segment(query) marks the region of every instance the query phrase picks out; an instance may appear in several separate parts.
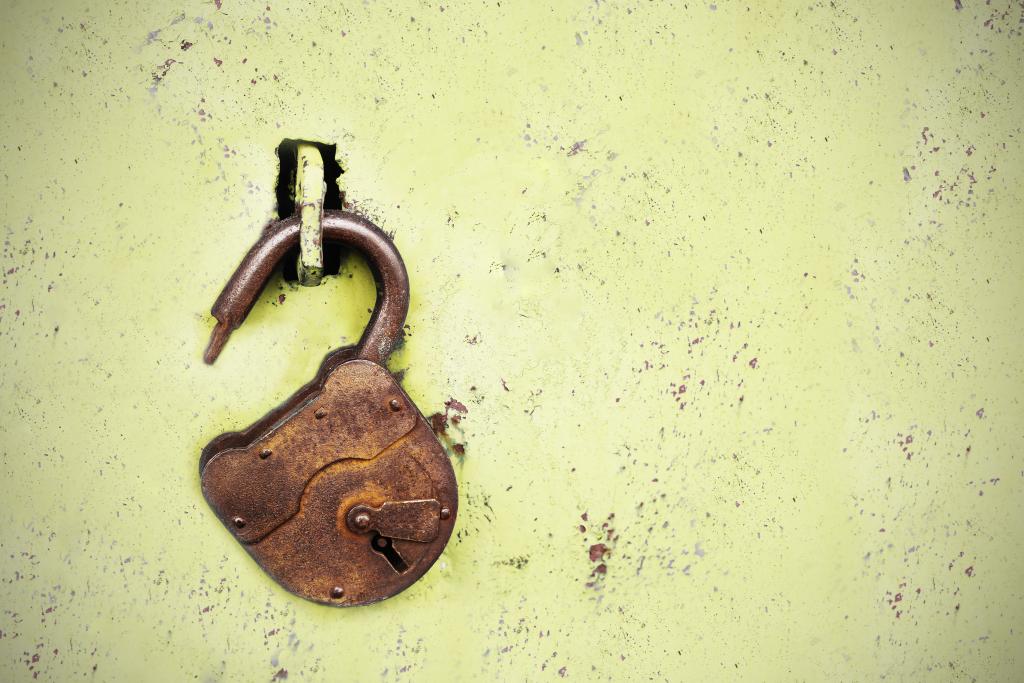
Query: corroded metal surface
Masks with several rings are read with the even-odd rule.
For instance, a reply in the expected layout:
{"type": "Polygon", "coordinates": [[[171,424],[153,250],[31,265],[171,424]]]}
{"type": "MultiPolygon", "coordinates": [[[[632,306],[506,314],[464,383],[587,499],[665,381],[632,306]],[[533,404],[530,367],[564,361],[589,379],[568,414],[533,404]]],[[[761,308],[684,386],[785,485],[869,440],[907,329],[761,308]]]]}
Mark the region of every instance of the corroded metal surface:
{"type": "Polygon", "coordinates": [[[451,515],[451,509],[434,499],[429,500],[387,501],[376,508],[363,504],[353,506],[345,515],[346,523],[350,529],[359,533],[374,531],[389,538],[415,541],[423,543],[431,541],[437,536],[439,520],[448,520],[451,515]]]}
{"type": "Polygon", "coordinates": [[[368,604],[390,596],[409,586],[435,562],[451,535],[458,503],[456,482],[447,456],[426,422],[385,369],[367,360],[352,360],[331,371],[318,395],[298,406],[292,406],[285,423],[242,448],[204,454],[203,491],[210,505],[251,555],[273,577],[292,592],[314,601],[341,606],[368,604]],[[377,513],[366,526],[381,535],[371,536],[348,525],[348,512],[357,508],[377,513]],[[404,519],[388,518],[387,511],[396,504],[407,511],[404,519]],[[425,504],[413,511],[401,503],[414,500],[425,504]],[[382,553],[378,543],[382,535],[390,553],[382,553]]]}
{"type": "MultiPolygon", "coordinates": [[[[324,216],[323,231],[325,238],[365,252],[381,291],[360,344],[329,353],[315,378],[248,429],[219,436],[204,448],[199,461],[203,492],[213,511],[262,568],[291,592],[316,602],[340,606],[366,605],[390,597],[411,585],[437,560],[454,527],[458,493],[451,464],[437,436],[388,371],[381,364],[401,337],[410,294],[405,266],[390,239],[369,222],[349,213],[333,212],[324,216]],[[351,529],[347,513],[356,506],[365,512],[366,529],[351,529]]],[[[270,224],[242,260],[211,310],[217,320],[204,359],[214,362],[230,334],[249,314],[272,269],[296,239],[296,219],[270,224]]]]}
{"type": "MultiPolygon", "coordinates": [[[[408,277],[403,261],[389,238],[365,218],[343,211],[324,212],[322,224],[324,240],[339,243],[363,252],[368,258],[380,291],[378,301],[357,347],[359,357],[380,363],[388,357],[393,347],[402,337],[402,330],[409,303],[409,288],[408,277]]],[[[264,287],[285,253],[296,244],[300,233],[300,222],[297,216],[269,224],[238,266],[214,304],[211,312],[218,322],[213,331],[204,356],[207,364],[215,361],[232,333],[246,318],[264,287]]]]}
{"type": "Polygon", "coordinates": [[[224,523],[232,527],[240,541],[256,542],[296,513],[304,490],[310,479],[324,467],[342,459],[372,459],[410,432],[417,423],[418,413],[384,368],[368,361],[354,360],[340,366],[328,375],[318,393],[296,405],[289,405],[283,422],[244,447],[204,452],[202,473],[204,493],[224,523]],[[398,402],[398,409],[391,408],[390,401],[398,402]]]}

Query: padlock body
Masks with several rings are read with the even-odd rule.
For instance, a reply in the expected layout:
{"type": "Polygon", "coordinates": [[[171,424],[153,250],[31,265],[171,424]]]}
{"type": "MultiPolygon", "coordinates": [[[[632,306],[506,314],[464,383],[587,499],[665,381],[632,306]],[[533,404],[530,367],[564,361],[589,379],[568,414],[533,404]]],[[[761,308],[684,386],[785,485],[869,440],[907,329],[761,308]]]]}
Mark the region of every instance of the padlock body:
{"type": "Polygon", "coordinates": [[[458,505],[456,481],[449,457],[420,412],[386,369],[371,361],[357,359],[325,364],[319,377],[282,406],[245,432],[220,436],[204,452],[201,468],[202,489],[211,508],[262,568],[289,591],[313,601],[340,606],[367,604],[392,596],[417,581],[439,557],[453,530],[458,505]]]}

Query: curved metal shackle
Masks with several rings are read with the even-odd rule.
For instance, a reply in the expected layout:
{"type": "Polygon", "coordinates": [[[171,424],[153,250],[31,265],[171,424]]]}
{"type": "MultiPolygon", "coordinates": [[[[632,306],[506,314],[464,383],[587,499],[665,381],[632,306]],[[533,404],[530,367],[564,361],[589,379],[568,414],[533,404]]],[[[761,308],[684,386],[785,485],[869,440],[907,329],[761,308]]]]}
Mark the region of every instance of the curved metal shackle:
{"type": "MultiPolygon", "coordinates": [[[[378,286],[376,305],[358,345],[358,357],[381,364],[385,361],[402,334],[409,303],[409,282],[404,263],[392,240],[375,225],[362,217],[345,211],[324,211],[322,224],[324,242],[344,245],[358,250],[366,256],[378,286]]],[[[299,218],[295,216],[269,224],[238,266],[210,311],[218,322],[213,331],[203,360],[209,364],[214,362],[231,334],[245,319],[281,258],[298,243],[300,228],[299,218]]]]}

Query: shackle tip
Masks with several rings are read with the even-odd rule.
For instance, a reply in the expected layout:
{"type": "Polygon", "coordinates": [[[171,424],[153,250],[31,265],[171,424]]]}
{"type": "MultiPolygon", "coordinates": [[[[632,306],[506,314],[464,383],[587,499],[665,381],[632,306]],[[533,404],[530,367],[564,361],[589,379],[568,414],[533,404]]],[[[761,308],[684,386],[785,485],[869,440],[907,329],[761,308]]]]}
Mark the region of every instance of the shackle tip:
{"type": "Polygon", "coordinates": [[[230,326],[227,322],[218,321],[212,332],[209,342],[204,354],[204,362],[207,364],[213,364],[225,345],[232,331],[230,326]]]}

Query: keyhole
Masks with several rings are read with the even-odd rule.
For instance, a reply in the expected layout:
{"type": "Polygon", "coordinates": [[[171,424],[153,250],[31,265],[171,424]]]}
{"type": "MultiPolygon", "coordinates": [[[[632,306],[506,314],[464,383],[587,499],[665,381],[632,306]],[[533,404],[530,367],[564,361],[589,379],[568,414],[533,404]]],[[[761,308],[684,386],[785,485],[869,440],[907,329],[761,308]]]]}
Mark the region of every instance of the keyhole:
{"type": "Polygon", "coordinates": [[[370,543],[372,549],[376,552],[382,555],[386,559],[396,572],[402,573],[408,569],[408,565],[401,557],[393,546],[392,539],[378,534],[375,534],[370,543]]]}

